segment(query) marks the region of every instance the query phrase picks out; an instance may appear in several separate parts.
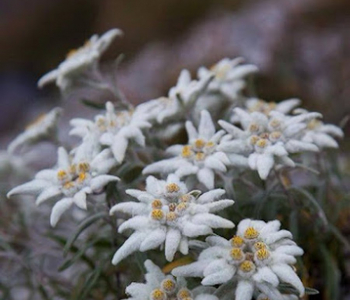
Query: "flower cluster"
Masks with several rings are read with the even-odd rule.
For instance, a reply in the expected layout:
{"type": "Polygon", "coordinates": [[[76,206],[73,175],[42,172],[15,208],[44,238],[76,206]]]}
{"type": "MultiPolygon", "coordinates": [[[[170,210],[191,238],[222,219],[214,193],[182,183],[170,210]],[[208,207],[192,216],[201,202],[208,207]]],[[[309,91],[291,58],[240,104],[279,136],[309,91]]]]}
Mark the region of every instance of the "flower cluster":
{"type": "Polygon", "coordinates": [[[302,297],[304,292],[303,284],[291,266],[296,263],[295,256],[303,255],[303,250],[292,241],[292,236],[290,232],[285,230],[279,230],[280,226],[280,221],[271,221],[267,223],[260,221],[245,219],[239,223],[236,234],[232,239],[228,240],[218,236],[209,236],[206,241],[210,246],[200,254],[197,262],[174,269],[172,273],[176,276],[193,277],[203,277],[202,284],[207,285],[223,284],[232,286],[230,292],[232,297],[238,300],[249,300],[255,295],[263,294],[267,295],[268,299],[275,300],[282,299],[282,296],[278,289],[279,283],[287,283],[294,287],[302,297]]]}
{"type": "Polygon", "coordinates": [[[130,295],[129,300],[142,300],[146,299],[155,300],[168,300],[172,299],[177,300],[219,300],[216,296],[212,295],[213,289],[204,289],[198,288],[191,291],[187,287],[186,279],[180,277],[176,278],[170,275],[165,275],[158,266],[156,266],[151,260],[146,260],[144,264],[147,272],[145,276],[146,280],[146,283],[131,283],[126,289],[126,293],[130,295]]]}
{"type": "Polygon", "coordinates": [[[126,202],[116,204],[109,213],[122,212],[132,215],[132,218],[124,222],[119,228],[120,233],[127,229],[131,229],[135,231],[114,255],[112,262],[116,265],[127,256],[136,251],[145,251],[163,246],[165,251],[165,256],[168,261],[172,261],[177,250],[184,254],[188,254],[190,240],[199,236],[211,234],[213,228],[233,228],[234,224],[232,222],[213,214],[213,213],[223,209],[233,204],[234,200],[216,200],[226,192],[221,189],[215,189],[201,195],[200,191],[188,192],[186,185],[175,175],[171,174],[166,181],[157,179],[151,176],[147,177],[146,191],[132,190],[126,190],[126,193],[138,199],[140,202],[126,202]]]}
{"type": "MultiPolygon", "coordinates": [[[[132,283],[125,289],[131,300],[251,300],[294,300],[304,295],[305,289],[296,272],[296,258],[304,252],[293,240],[291,232],[280,229],[280,222],[245,219],[240,222],[235,236],[228,240],[215,234],[215,229],[232,229],[236,221],[228,208],[234,204],[233,200],[221,198],[227,191],[228,197],[241,201],[239,194],[234,191],[234,173],[257,171],[261,179],[266,180],[273,170],[278,172],[281,167],[295,167],[298,158],[294,154],[321,151],[325,148],[338,148],[337,138],[343,138],[343,132],[339,127],[323,123],[321,114],[297,108],[302,102],[298,99],[290,99],[277,103],[251,97],[248,92],[247,78],[258,70],[256,66],[242,63],[242,59],[224,59],[209,69],[201,66],[194,80],[187,69],[181,72],[176,85],[163,97],[134,106],[121,96],[114,82],[106,84],[99,70],[99,59],[121,30],[113,29],[99,37],[95,35],[82,47],[72,53],[54,70],[43,76],[37,84],[41,87],[54,80],[62,92],[73,89],[76,82],[85,82],[89,88],[109,88],[115,98],[105,103],[105,109],[92,119],[76,118],[70,121],[71,129],[70,134],[79,138],[78,143],[68,151],[68,147],[58,147],[57,163],[54,167],[39,171],[32,180],[14,188],[8,193],[8,197],[21,194],[36,196],[36,205],[50,200],[55,201],[49,222],[55,227],[63,213],[74,204],[85,211],[99,193],[105,196],[109,217],[108,223],[116,227],[112,240],[121,244],[113,256],[112,263],[116,265],[133,253],[160,249],[166,260],[176,266],[175,255],[190,255],[201,249],[197,262],[175,268],[169,276],[149,260],[145,261],[147,283],[132,283]],[[202,277],[201,286],[192,290],[188,289],[184,277],[202,277]],[[124,192],[136,201],[119,199],[124,192]],[[284,294],[283,286],[287,285],[294,294],[284,294]],[[128,230],[133,232],[126,238],[120,234],[128,230]],[[142,176],[158,173],[158,178],[142,176]],[[119,239],[125,239],[124,243],[119,243],[119,239]]],[[[0,152],[0,170],[6,163],[19,170],[26,157],[15,156],[25,147],[49,138],[57,144],[56,130],[61,108],[55,109],[30,126],[9,145],[7,151],[0,152]]],[[[247,214],[237,210],[237,216],[247,214]]]]}

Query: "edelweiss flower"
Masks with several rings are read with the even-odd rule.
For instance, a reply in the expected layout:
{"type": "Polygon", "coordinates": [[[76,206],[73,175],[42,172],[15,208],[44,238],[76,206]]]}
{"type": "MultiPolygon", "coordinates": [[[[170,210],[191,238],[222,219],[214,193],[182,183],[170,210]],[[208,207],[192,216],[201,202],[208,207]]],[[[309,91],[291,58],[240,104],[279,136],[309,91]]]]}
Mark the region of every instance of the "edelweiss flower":
{"type": "Polygon", "coordinates": [[[210,75],[215,77],[210,83],[208,87],[208,92],[215,93],[220,93],[224,96],[231,101],[236,101],[240,95],[241,91],[246,87],[246,83],[245,78],[249,75],[256,73],[259,69],[254,65],[241,65],[244,59],[240,58],[233,59],[224,58],[212,67],[213,68],[208,69],[204,67],[199,68],[198,73],[198,77],[202,78],[210,76],[210,75]]]}
{"type": "Polygon", "coordinates": [[[119,177],[108,175],[99,175],[97,170],[101,159],[98,157],[91,161],[71,161],[70,157],[65,149],[61,147],[58,150],[58,156],[57,167],[53,169],[46,169],[37,173],[34,180],[14,188],[7,194],[7,198],[18,194],[28,194],[37,196],[36,203],[38,205],[50,199],[59,199],[52,209],[50,220],[51,225],[55,226],[63,213],[71,207],[73,203],[82,209],[87,209],[86,195],[96,192],[100,192],[103,187],[110,182],[119,180],[119,177]]]}
{"type": "Polygon", "coordinates": [[[67,55],[66,59],[59,65],[57,69],[53,70],[46,74],[38,81],[38,85],[40,88],[49,83],[55,81],[57,86],[64,92],[72,83],[72,79],[80,75],[88,68],[93,65],[97,63],[103,53],[105,52],[116,36],[122,36],[122,31],[118,29],[111,29],[104,34],[100,37],[97,35],[93,35],[85,44],[85,45],[75,50],[71,50],[67,55]]]}
{"type": "Polygon", "coordinates": [[[243,130],[227,122],[220,120],[219,123],[229,134],[222,143],[218,146],[218,150],[227,153],[233,153],[229,156],[233,164],[241,159],[242,156],[248,156],[248,162],[251,169],[258,171],[259,175],[262,179],[266,179],[274,165],[280,164],[292,167],[295,166],[294,162],[289,158],[289,154],[307,151],[318,151],[319,149],[315,144],[301,140],[300,132],[307,127],[306,122],[318,117],[323,116],[318,113],[309,113],[297,116],[287,116],[282,113],[275,111],[271,111],[268,116],[259,112],[250,113],[240,108],[235,108],[234,110],[238,117],[243,130]]]}
{"type": "Polygon", "coordinates": [[[168,148],[167,152],[176,156],[176,157],[159,161],[147,166],[143,171],[144,174],[155,173],[170,173],[175,171],[175,174],[181,177],[195,174],[200,182],[204,184],[209,189],[214,188],[214,180],[215,172],[218,171],[225,172],[229,161],[225,153],[217,150],[217,146],[219,143],[221,138],[224,134],[223,130],[216,132],[213,122],[210,115],[207,111],[202,111],[198,131],[189,120],[186,123],[186,128],[189,139],[188,145],[175,145],[168,148]]]}
{"type": "Polygon", "coordinates": [[[268,114],[272,111],[277,111],[284,114],[290,113],[293,109],[301,103],[300,99],[289,99],[282,101],[278,103],[274,102],[267,102],[263,100],[256,98],[250,98],[246,100],[245,105],[248,111],[251,112],[260,112],[265,114],[266,115],[270,115],[268,114]]]}
{"type": "Polygon", "coordinates": [[[70,132],[71,135],[76,135],[82,137],[83,141],[76,151],[85,153],[88,152],[99,153],[103,147],[108,147],[113,154],[117,163],[123,162],[130,139],[134,141],[141,146],[145,146],[145,138],[141,130],[150,127],[150,123],[146,121],[144,113],[137,110],[131,111],[127,110],[115,112],[115,108],[111,102],[106,102],[106,115],[97,115],[94,121],[83,119],[74,119],[70,122],[73,128],[70,132]]]}
{"type": "Polygon", "coordinates": [[[29,145],[43,139],[51,138],[55,139],[57,134],[57,123],[60,116],[62,112],[62,108],[54,108],[48,113],[41,116],[36,120],[32,123],[28,125],[25,131],[19,135],[9,144],[8,149],[9,153],[13,153],[18,147],[25,145],[29,145]]]}
{"type": "Polygon", "coordinates": [[[147,271],[145,276],[146,280],[146,283],[131,283],[126,289],[126,294],[130,295],[129,300],[218,300],[218,297],[205,293],[201,293],[201,289],[195,289],[191,291],[187,288],[187,284],[185,278],[178,278],[176,280],[173,276],[164,274],[159,267],[154,264],[151,260],[146,260],[144,264],[147,271]]]}
{"type": "Polygon", "coordinates": [[[202,285],[214,285],[219,284],[232,285],[232,292],[235,292],[235,300],[248,300],[252,299],[254,293],[258,292],[267,295],[269,300],[279,300],[283,298],[277,288],[280,282],[287,283],[293,286],[302,296],[304,292],[303,284],[291,266],[296,263],[295,256],[299,256],[303,254],[303,250],[292,241],[292,235],[289,231],[283,230],[279,230],[280,226],[280,222],[276,220],[266,223],[262,221],[254,221],[249,219],[245,219],[239,223],[236,234],[231,240],[227,240],[218,236],[211,236],[206,239],[210,246],[200,254],[197,262],[173,269],[172,274],[176,276],[193,277],[205,277],[202,281],[202,285]]]}
{"type": "MultiPolygon", "coordinates": [[[[302,141],[316,144],[320,148],[338,148],[338,144],[335,138],[343,138],[344,136],[342,129],[337,126],[330,124],[325,124],[321,121],[316,118],[314,118],[307,123],[307,126],[302,133],[302,141]]],[[[298,109],[293,112],[303,114],[308,113],[308,111],[303,109],[298,109]]]]}
{"type": "Polygon", "coordinates": [[[234,227],[234,223],[211,213],[224,209],[233,204],[233,200],[215,200],[226,192],[221,189],[215,189],[198,196],[201,192],[197,191],[188,192],[184,183],[180,182],[179,178],[173,174],[169,174],[167,181],[159,180],[151,176],[148,177],[146,183],[146,191],[132,190],[127,190],[126,193],[138,199],[140,202],[130,202],[120,203],[111,208],[110,213],[123,212],[132,215],[132,218],[126,221],[120,226],[118,231],[122,232],[127,229],[131,229],[135,231],[122,246],[118,249],[113,258],[112,263],[117,264],[123,259],[135,251],[145,251],[165,246],[165,256],[168,261],[172,261],[177,250],[184,254],[188,254],[189,243],[189,239],[212,233],[212,228],[230,228],[234,227]]]}
{"type": "Polygon", "coordinates": [[[213,77],[209,75],[204,77],[198,81],[190,79],[192,78],[188,70],[182,70],[178,79],[176,86],[171,88],[168,94],[168,97],[160,97],[160,98],[148,101],[139,105],[139,109],[143,111],[148,116],[148,120],[156,120],[160,124],[171,119],[175,119],[184,115],[189,111],[196,101],[206,88],[213,77]]]}

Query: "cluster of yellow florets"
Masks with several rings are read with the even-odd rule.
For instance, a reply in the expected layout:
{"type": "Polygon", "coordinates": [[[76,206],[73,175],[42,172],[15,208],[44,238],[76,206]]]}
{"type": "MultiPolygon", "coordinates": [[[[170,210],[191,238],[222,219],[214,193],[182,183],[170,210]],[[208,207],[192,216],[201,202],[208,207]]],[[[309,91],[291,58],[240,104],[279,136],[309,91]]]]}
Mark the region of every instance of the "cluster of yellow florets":
{"type": "Polygon", "coordinates": [[[153,300],[192,300],[192,293],[186,288],[181,288],[179,291],[177,285],[175,281],[171,278],[166,278],[168,279],[163,280],[160,287],[155,289],[151,292],[150,299],[153,300]]]}
{"type": "Polygon", "coordinates": [[[62,169],[58,170],[57,173],[57,178],[60,183],[61,183],[64,190],[69,190],[77,186],[82,184],[86,181],[89,176],[90,167],[89,163],[85,162],[82,162],[78,164],[73,164],[69,166],[66,170],[62,169]]]}
{"type": "Polygon", "coordinates": [[[182,150],[181,155],[184,158],[192,159],[196,161],[203,161],[206,157],[209,154],[213,151],[215,144],[214,142],[210,141],[206,141],[202,139],[197,139],[191,144],[183,146],[182,150]]]}

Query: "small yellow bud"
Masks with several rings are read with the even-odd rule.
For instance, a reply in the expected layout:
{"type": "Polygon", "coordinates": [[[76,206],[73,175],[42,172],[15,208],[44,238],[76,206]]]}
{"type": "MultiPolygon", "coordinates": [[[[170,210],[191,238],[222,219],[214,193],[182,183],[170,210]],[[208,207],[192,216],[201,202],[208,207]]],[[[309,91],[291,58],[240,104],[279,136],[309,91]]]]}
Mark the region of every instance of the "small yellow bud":
{"type": "Polygon", "coordinates": [[[183,202],[179,204],[178,204],[176,209],[177,209],[178,212],[181,212],[187,209],[188,205],[187,203],[183,202]]]}
{"type": "Polygon", "coordinates": [[[171,183],[166,185],[166,190],[168,193],[172,193],[177,192],[181,189],[180,188],[176,183],[171,183]]]}
{"type": "Polygon", "coordinates": [[[67,177],[67,172],[63,170],[59,170],[57,173],[57,176],[59,180],[65,180],[67,177]]]}
{"type": "Polygon", "coordinates": [[[253,227],[249,227],[245,230],[244,234],[244,238],[246,239],[250,239],[249,240],[257,238],[259,236],[259,232],[254,228],[253,227]]]}
{"type": "Polygon", "coordinates": [[[280,126],[281,125],[280,121],[276,119],[272,119],[270,122],[270,126],[273,128],[276,128],[280,126]]]}
{"type": "Polygon", "coordinates": [[[153,209],[151,213],[151,215],[152,219],[157,220],[158,220],[158,221],[163,219],[164,215],[163,211],[160,209],[153,209]]]}
{"type": "Polygon", "coordinates": [[[170,212],[166,214],[166,220],[169,221],[175,221],[173,220],[177,219],[178,215],[174,212],[170,212]]]}
{"type": "Polygon", "coordinates": [[[197,161],[201,161],[204,160],[205,156],[206,155],[202,152],[198,152],[197,154],[196,152],[195,158],[197,161]]]}
{"type": "Polygon", "coordinates": [[[256,252],[256,256],[258,260],[262,260],[261,261],[266,259],[269,258],[270,254],[270,252],[265,248],[263,248],[261,249],[256,252]]]}
{"type": "Polygon", "coordinates": [[[256,143],[257,146],[261,148],[265,148],[267,145],[267,140],[265,139],[259,139],[256,143]]]}
{"type": "Polygon", "coordinates": [[[180,198],[180,201],[183,202],[189,202],[191,200],[191,196],[188,194],[184,194],[186,195],[182,195],[180,198]]]}
{"type": "Polygon", "coordinates": [[[230,252],[230,255],[233,259],[238,261],[243,259],[243,253],[241,249],[239,248],[232,248],[230,252]]]}
{"type": "Polygon", "coordinates": [[[85,181],[87,177],[86,173],[82,172],[80,174],[79,172],[78,181],[80,183],[81,183],[85,181]]]}
{"type": "Polygon", "coordinates": [[[192,296],[190,291],[188,289],[184,288],[182,289],[178,292],[177,297],[179,300],[183,300],[187,298],[191,298],[191,296],[192,296]]]}
{"type": "Polygon", "coordinates": [[[152,203],[152,205],[151,203],[153,209],[160,209],[162,207],[162,203],[160,199],[154,199],[152,203]]]}
{"type": "Polygon", "coordinates": [[[254,263],[248,260],[246,260],[242,262],[239,267],[241,271],[249,273],[247,272],[249,272],[253,270],[254,268],[254,263]]]}
{"type": "Polygon", "coordinates": [[[216,144],[214,142],[210,141],[208,142],[207,142],[205,146],[210,148],[214,146],[216,144]]]}
{"type": "Polygon", "coordinates": [[[205,141],[202,139],[199,139],[195,140],[194,144],[196,148],[201,149],[205,146],[205,141]]]}
{"type": "Polygon", "coordinates": [[[237,247],[241,247],[244,243],[244,241],[242,237],[238,236],[234,236],[231,240],[231,242],[232,246],[237,247]]]}
{"type": "Polygon", "coordinates": [[[188,158],[193,155],[193,152],[191,146],[187,145],[183,147],[181,153],[182,157],[187,158],[188,158]]]}
{"type": "Polygon", "coordinates": [[[162,288],[166,293],[170,293],[174,292],[176,288],[176,284],[174,280],[170,279],[166,279],[164,280],[163,280],[161,284],[162,288]]]}
{"type": "Polygon", "coordinates": [[[63,188],[68,190],[69,189],[73,188],[74,187],[74,183],[71,181],[67,182],[63,185],[63,188]]]}
{"type": "Polygon", "coordinates": [[[169,211],[173,212],[174,211],[175,211],[177,205],[175,203],[171,203],[167,206],[169,207],[169,211]]]}
{"type": "Polygon", "coordinates": [[[160,289],[154,289],[151,294],[150,298],[152,299],[150,300],[166,300],[166,294],[160,289]]]}
{"type": "Polygon", "coordinates": [[[255,145],[258,140],[260,139],[259,136],[255,135],[254,135],[250,137],[250,143],[251,145],[255,145]]]}
{"type": "Polygon", "coordinates": [[[255,123],[251,123],[253,124],[250,124],[249,129],[250,132],[258,132],[259,130],[259,125],[255,123]]]}
{"type": "Polygon", "coordinates": [[[78,168],[79,172],[88,172],[90,170],[90,166],[89,163],[85,162],[80,163],[78,164],[78,168]]]}
{"type": "Polygon", "coordinates": [[[257,242],[255,244],[254,242],[254,247],[257,251],[258,250],[266,248],[266,247],[265,243],[261,242],[257,242]]]}

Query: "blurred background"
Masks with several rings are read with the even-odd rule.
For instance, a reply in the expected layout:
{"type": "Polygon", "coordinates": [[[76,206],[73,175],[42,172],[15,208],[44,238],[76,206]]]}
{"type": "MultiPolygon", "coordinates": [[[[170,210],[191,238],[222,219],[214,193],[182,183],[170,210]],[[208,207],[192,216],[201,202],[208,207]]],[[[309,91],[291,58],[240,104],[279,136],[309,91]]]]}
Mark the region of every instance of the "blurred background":
{"type": "MultiPolygon", "coordinates": [[[[45,73],[55,68],[65,57],[69,50],[80,46],[94,33],[101,34],[114,27],[123,29],[125,36],[116,40],[104,56],[103,60],[114,59],[120,52],[125,54],[118,76],[119,87],[132,102],[137,103],[165,95],[170,87],[174,85],[181,69],[188,68],[194,76],[198,66],[210,66],[224,57],[243,57],[247,63],[255,64],[261,69],[254,82],[258,96],[268,101],[277,101],[294,97],[302,98],[305,109],[322,112],[326,123],[342,124],[350,113],[350,0],[254,0],[150,0],[146,1],[126,0],[33,0],[29,1],[11,0],[0,0],[0,149],[5,149],[8,142],[39,114],[55,106],[62,106],[66,108],[61,128],[65,136],[68,132],[70,117],[93,114],[78,101],[61,101],[57,88],[53,84],[39,91],[36,86],[37,80],[45,73]]],[[[350,126],[348,122],[344,129],[346,138],[340,144],[343,169],[350,170],[349,156],[350,148],[349,134],[350,126]]],[[[345,236],[350,237],[350,214],[345,214],[341,228],[345,236]]],[[[349,295],[348,278],[338,279],[343,283],[344,293],[349,295]]],[[[348,258],[345,267],[350,275],[350,249],[344,255],[348,258]]],[[[49,152],[54,156],[54,150],[50,147],[49,152]]]]}
{"type": "MultiPolygon", "coordinates": [[[[125,58],[120,68],[119,84],[124,93],[135,103],[164,95],[175,82],[181,68],[189,68],[193,73],[201,65],[209,66],[225,56],[232,57],[243,56],[248,63],[256,64],[261,70],[255,81],[257,92],[261,98],[271,101],[300,96],[307,109],[323,112],[326,121],[338,124],[350,112],[350,2],[346,0],[291,0],[287,1],[269,0],[252,1],[244,0],[150,0],[146,1],[90,0],[61,1],[31,0],[29,5],[17,0],[0,0],[0,132],[4,144],[8,140],[7,135],[18,134],[25,124],[33,118],[40,110],[61,104],[54,84],[40,91],[35,86],[38,78],[59,64],[70,49],[78,47],[94,33],[101,34],[113,27],[121,28],[125,34],[124,38],[117,40],[103,58],[115,58],[118,53],[125,53],[125,58]]],[[[81,106],[70,103],[70,111],[79,110],[81,106]]]]}

